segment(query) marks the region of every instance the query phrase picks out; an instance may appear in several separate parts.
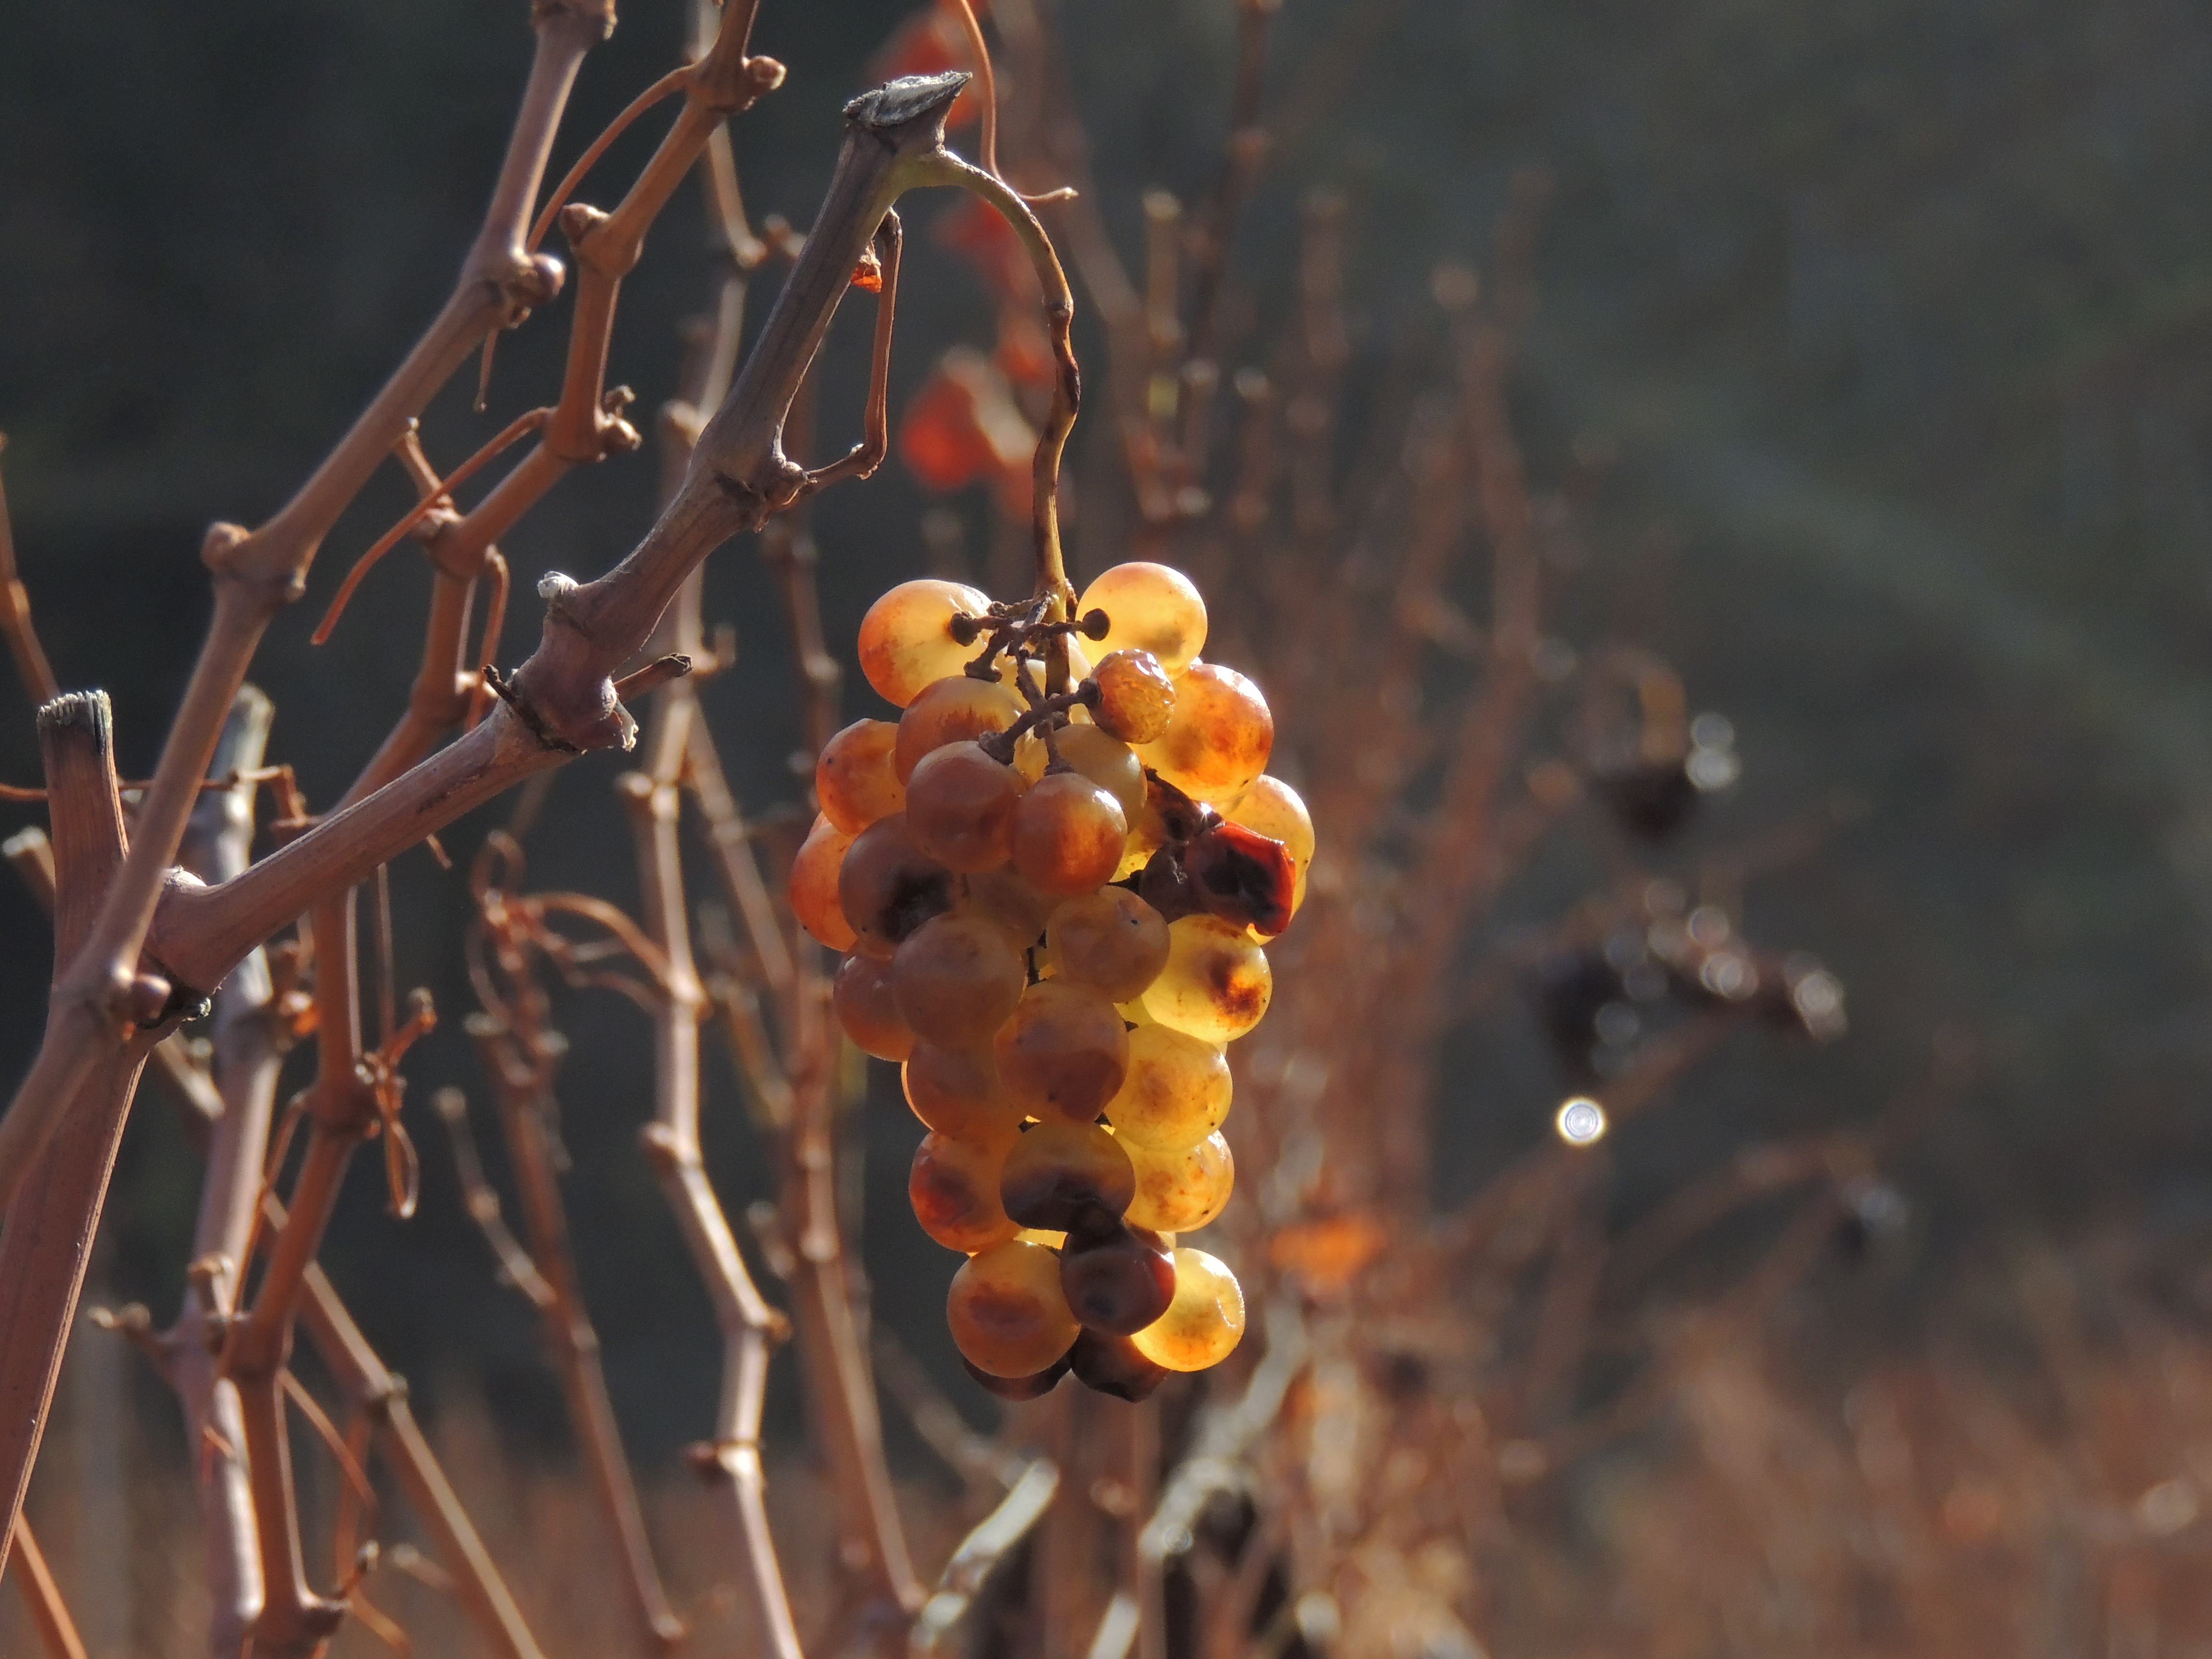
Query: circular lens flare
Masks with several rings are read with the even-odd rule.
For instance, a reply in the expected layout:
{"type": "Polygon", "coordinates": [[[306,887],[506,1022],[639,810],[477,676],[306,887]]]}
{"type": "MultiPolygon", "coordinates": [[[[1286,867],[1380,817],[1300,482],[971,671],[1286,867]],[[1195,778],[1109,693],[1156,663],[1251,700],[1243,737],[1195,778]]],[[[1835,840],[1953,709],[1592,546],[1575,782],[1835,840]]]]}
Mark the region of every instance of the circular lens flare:
{"type": "Polygon", "coordinates": [[[1588,1097],[1577,1097],[1568,1100],[1559,1108],[1555,1119],[1556,1130],[1561,1139],[1571,1146],[1585,1146],[1594,1144],[1605,1134],[1609,1126],[1606,1112],[1599,1103],[1588,1097]]]}

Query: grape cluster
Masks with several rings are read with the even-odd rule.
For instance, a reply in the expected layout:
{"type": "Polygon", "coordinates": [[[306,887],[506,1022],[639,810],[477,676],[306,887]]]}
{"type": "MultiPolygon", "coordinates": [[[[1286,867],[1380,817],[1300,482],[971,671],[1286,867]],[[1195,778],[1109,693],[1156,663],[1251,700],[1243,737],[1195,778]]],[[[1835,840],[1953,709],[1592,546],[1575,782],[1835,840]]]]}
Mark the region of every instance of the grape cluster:
{"type": "Polygon", "coordinates": [[[1258,688],[1236,671],[1201,659],[1206,611],[1189,579],[1160,564],[1133,562],[1101,574],[1068,617],[1050,599],[995,605],[975,587],[933,579],[901,583],[870,608],[858,642],[863,673],[902,715],[855,722],[824,747],[815,779],[821,811],[790,872],[790,902],[810,934],[847,956],[834,981],[834,1005],[845,1031],[866,1054],[901,1063],[905,1099],[927,1130],[911,1166],[909,1197],[924,1232],[968,1258],[951,1283],[947,1322],[972,1376],[1010,1399],[1041,1394],[1069,1370],[1097,1390],[1140,1399],[1169,1373],[1208,1368],[1234,1349],[1245,1323],[1243,1292],[1223,1262],[1176,1239],[1218,1216],[1233,1188],[1233,1158],[1219,1130],[1232,1096],[1224,1046],[1259,1023],[1272,991],[1263,942],[1281,932],[1302,902],[1315,835],[1296,792],[1266,774],[1273,722],[1258,688]]]}

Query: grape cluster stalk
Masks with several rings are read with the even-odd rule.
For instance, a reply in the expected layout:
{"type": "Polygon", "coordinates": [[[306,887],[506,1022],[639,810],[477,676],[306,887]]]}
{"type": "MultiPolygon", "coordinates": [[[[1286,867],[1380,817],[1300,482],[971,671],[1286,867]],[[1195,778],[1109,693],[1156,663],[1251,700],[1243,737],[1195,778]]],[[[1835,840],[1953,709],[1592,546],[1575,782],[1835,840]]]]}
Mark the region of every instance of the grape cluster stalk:
{"type": "Polygon", "coordinates": [[[915,1218],[931,1239],[966,1256],[948,1291],[947,1324],[972,1376],[1003,1398],[1033,1398],[1071,1371],[1091,1389],[1139,1401],[1170,1373],[1204,1370],[1233,1352],[1246,1327],[1243,1293],[1224,1262],[1178,1240],[1219,1216],[1234,1187],[1234,1160],[1219,1129],[1232,1100],[1225,1047],[1259,1024],[1273,988],[1264,944],[1283,933],[1302,901],[1315,834],[1297,793],[1266,773],[1274,727],[1260,689],[1233,669],[1202,659],[1207,615],[1197,586],[1179,570],[1138,561],[1100,574],[1070,612],[1057,594],[998,605],[964,583],[917,579],[890,588],[867,612],[858,642],[862,671],[900,718],[855,721],[823,748],[815,777],[821,811],[790,872],[793,909],[812,937],[847,956],[833,982],[839,1022],[858,1048],[901,1066],[905,1098],[926,1129],[908,1181],[915,1218]]]}

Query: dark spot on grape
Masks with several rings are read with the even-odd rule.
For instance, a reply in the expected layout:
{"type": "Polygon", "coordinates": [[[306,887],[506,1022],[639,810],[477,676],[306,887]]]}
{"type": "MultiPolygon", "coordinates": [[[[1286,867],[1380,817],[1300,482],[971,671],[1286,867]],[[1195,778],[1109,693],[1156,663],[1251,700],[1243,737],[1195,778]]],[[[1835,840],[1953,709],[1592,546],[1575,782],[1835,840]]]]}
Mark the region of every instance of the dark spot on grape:
{"type": "Polygon", "coordinates": [[[896,878],[880,918],[883,934],[895,944],[902,942],[927,921],[951,909],[953,904],[952,878],[949,872],[940,869],[927,871],[901,871],[896,878]]]}
{"type": "Polygon", "coordinates": [[[1086,1329],[1078,1339],[1067,1360],[1080,1382],[1094,1391],[1133,1401],[1142,1401],[1172,1373],[1147,1358],[1128,1338],[1101,1334],[1086,1329]]]}
{"type": "Polygon", "coordinates": [[[1005,1378],[986,1372],[962,1356],[962,1363],[970,1377],[980,1386],[1000,1398],[1018,1401],[1037,1398],[1050,1391],[1070,1370],[1073,1349],[1051,1366],[1025,1377],[1005,1378]]]}

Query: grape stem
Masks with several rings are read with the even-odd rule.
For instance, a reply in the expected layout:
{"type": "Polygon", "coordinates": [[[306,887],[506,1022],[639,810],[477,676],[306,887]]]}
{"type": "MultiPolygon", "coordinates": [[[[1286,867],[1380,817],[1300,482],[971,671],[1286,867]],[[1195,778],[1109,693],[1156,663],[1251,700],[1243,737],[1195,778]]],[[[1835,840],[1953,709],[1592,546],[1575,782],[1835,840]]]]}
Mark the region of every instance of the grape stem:
{"type": "Polygon", "coordinates": [[[1038,692],[1028,681],[1025,674],[1018,674],[1018,682],[1025,696],[1030,697],[1033,706],[1005,731],[987,734],[977,740],[985,751],[1003,764],[1012,764],[1016,742],[1030,731],[1043,726],[1048,749],[1057,762],[1056,750],[1051,750],[1050,728],[1058,715],[1076,706],[1094,704],[1097,695],[1097,681],[1087,678],[1066,691],[1048,696],[1038,692]]]}

